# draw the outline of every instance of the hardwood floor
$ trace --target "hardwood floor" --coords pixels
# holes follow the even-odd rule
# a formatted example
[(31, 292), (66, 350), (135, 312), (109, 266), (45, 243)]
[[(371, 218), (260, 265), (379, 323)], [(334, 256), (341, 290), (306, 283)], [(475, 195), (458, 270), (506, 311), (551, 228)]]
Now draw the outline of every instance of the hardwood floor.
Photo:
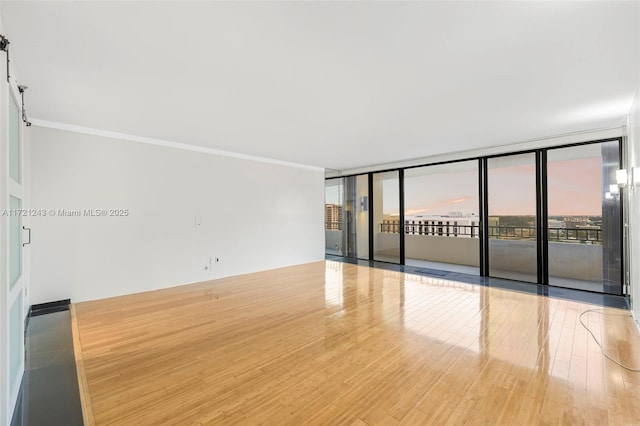
[[(74, 305), (88, 395), (84, 395), (97, 425), (222, 424), (343, 424), (347, 425), (402, 424), (580, 424), (617, 425), (640, 424), (640, 373), (628, 372), (605, 358), (577, 320), (580, 313), (595, 306), (514, 292), (328, 261), (133, 295)], [(626, 363), (640, 367), (640, 338), (627, 310), (605, 309), (610, 315), (587, 313), (585, 320), (612, 355)]]

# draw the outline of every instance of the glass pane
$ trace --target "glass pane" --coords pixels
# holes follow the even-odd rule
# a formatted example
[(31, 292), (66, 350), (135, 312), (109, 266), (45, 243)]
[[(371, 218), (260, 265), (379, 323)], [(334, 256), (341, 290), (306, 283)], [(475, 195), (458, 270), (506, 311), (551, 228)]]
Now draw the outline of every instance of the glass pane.
[(488, 185), (489, 253), (489, 276), (537, 283), (536, 187), (535, 154), (529, 153), (488, 159), (487, 181)]
[(478, 275), (479, 271), (479, 206), (478, 161), (466, 161), (462, 162), (416, 168), (406, 170), (404, 187), (405, 193), (405, 264)]
[[(615, 172), (619, 164), (619, 148), (617, 140), (600, 144), (594, 144), (549, 150), (547, 156), (549, 259), (549, 284), (564, 287), (594, 291), (621, 294), (620, 271), (620, 210), (618, 189), (615, 183)], [(613, 185), (613, 194), (609, 185)]]
[(10, 287), (12, 289), (20, 277), (22, 272), (22, 233), (21, 216), (17, 213), (21, 208), (21, 199), (11, 196), (9, 198), (10, 210), (14, 211), (9, 217), (9, 261)]
[(397, 263), (400, 263), (400, 228), (399, 217), (400, 213), (399, 208), (399, 171), (391, 171), (393, 172), (375, 173), (373, 176), (373, 207), (374, 229), (374, 260), (378, 260)]
[(327, 254), (339, 255), (343, 256), (343, 197), (344, 193), (343, 188), (343, 178), (331, 179), (325, 181), (325, 246)]
[(17, 183), (21, 183), (21, 154), (20, 131), (20, 115), (19, 108), (12, 96), (9, 105), (9, 155), (10, 159), (9, 170), (10, 177)]
[(9, 356), (10, 386), (12, 387), (16, 380), (20, 369), (23, 357), (22, 340), (22, 293), (20, 292), (10, 309), (10, 313), (9, 348)]
[(344, 188), (345, 194), (344, 207), (344, 235), (346, 239), (344, 246), (346, 251), (345, 255), (349, 257), (365, 259), (369, 258), (368, 217), (368, 175), (359, 175), (344, 178)]

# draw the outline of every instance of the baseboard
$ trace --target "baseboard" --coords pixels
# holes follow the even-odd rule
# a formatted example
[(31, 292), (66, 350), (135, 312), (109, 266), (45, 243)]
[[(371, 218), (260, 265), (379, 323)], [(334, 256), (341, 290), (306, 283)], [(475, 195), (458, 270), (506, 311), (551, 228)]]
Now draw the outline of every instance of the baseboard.
[(33, 305), (30, 307), (29, 316), (36, 316), (43, 315), (51, 313), (65, 311), (69, 310), (70, 299), (65, 299), (56, 301)]

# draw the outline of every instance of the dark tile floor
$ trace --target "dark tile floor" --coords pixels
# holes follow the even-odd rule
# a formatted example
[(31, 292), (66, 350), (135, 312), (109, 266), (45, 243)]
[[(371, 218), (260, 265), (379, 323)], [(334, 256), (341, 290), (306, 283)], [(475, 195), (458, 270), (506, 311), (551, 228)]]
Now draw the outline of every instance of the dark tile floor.
[(58, 425), (71, 426), (83, 424), (73, 347), (70, 312), (66, 310), (31, 317), (28, 323), (26, 341), (26, 363), (21, 392), (11, 426), (39, 426)]
[(329, 260), (360, 265), (389, 270), (461, 282), (471, 284), (498, 288), (546, 296), (615, 308), (630, 309), (628, 297), (596, 293), (521, 282), (498, 278), (485, 277), (454, 272), (443, 271), (421, 267), (394, 264), (390, 263), (348, 258), (328, 254), (324, 257)]

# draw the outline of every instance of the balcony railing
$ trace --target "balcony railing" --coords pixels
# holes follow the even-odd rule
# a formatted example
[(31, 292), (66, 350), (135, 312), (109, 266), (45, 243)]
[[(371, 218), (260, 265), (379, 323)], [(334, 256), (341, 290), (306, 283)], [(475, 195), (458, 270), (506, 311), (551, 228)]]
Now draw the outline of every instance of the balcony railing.
[(585, 242), (602, 243), (602, 228), (548, 228), (549, 233), (548, 237), (550, 241), (574, 241)]
[[(405, 222), (404, 230), (405, 234), (414, 235), (426, 235), (456, 237), (478, 238), (480, 229), (479, 225), (466, 225), (441, 223), (423, 223)], [(564, 228), (550, 227), (548, 230), (548, 237), (549, 241), (563, 242), (594, 243), (598, 244), (602, 242), (602, 228)], [(495, 239), (518, 240), (536, 240), (537, 236), (537, 228), (529, 226), (489, 226), (489, 238)], [(378, 226), (381, 233), (399, 233), (399, 222), (395, 221), (385, 221)]]
[[(477, 238), (479, 229), (477, 225), (466, 225), (441, 223), (407, 222), (405, 224), (404, 230), (405, 234), (418, 235), (436, 235), (441, 236), (464, 237)], [(398, 232), (397, 227), (398, 223), (395, 221), (395, 228), (392, 223), (383, 223), (381, 225), (381, 232)]]
[[(470, 238), (479, 238), (480, 225), (466, 225), (441, 223), (433, 223), (406, 221), (404, 227), (404, 233), (410, 235), (425, 235)], [(567, 242), (601, 244), (602, 240), (602, 228), (565, 228), (549, 227), (548, 232), (548, 240), (554, 242)], [(537, 237), (537, 228), (528, 226), (489, 226), (489, 238), (494, 239), (517, 240), (528, 240), (535, 241)], [(384, 221), (378, 225), (380, 233), (399, 233), (400, 225), (398, 221)], [(325, 230), (342, 231), (342, 222), (325, 222)]]

